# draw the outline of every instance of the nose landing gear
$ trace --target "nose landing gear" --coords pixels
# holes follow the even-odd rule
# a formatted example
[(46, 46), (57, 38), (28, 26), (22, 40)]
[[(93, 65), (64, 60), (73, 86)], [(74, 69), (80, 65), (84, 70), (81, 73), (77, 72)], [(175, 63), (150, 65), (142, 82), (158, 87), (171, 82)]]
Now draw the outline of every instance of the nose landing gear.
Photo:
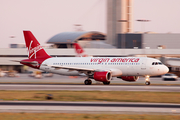
[(149, 77), (151, 77), (147, 75), (146, 77), (145, 75), (145, 83), (146, 85), (150, 85), (150, 81)]

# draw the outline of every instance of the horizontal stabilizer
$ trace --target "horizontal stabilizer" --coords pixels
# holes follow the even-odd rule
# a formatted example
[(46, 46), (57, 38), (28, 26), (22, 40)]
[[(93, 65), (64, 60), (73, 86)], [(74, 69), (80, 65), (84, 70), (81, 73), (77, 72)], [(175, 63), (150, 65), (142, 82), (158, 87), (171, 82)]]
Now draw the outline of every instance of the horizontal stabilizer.
[(10, 61), (23, 63), (29, 64), (36, 65), (39, 63), (36, 61), (22, 61), (16, 60), (12, 60)]

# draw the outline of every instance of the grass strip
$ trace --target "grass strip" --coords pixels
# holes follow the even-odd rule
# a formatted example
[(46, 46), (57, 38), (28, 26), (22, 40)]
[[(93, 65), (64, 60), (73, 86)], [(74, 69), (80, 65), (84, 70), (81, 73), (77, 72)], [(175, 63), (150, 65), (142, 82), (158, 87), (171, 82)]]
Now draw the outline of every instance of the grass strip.
[(72, 113), (0, 113), (0, 119), (3, 120), (114, 120), (112, 119), (117, 120), (180, 120), (180, 115), (159, 115), (141, 114), (90, 114)]
[(130, 91), (0, 91), (0, 100), (7, 100), (34, 101), (42, 101), (46, 100), (47, 93), (48, 94), (52, 94), (53, 96), (53, 100), (56, 101), (99, 101), (118, 102), (143, 102), (162, 103), (180, 103), (180, 93), (178, 92), (158, 92)]

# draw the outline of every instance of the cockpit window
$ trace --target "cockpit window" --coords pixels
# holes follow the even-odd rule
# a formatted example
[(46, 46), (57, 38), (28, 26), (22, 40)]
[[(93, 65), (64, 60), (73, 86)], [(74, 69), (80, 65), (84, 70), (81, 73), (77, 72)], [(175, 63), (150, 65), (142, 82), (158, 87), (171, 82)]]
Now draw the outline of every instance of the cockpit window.
[(152, 65), (162, 65), (162, 63), (160, 62), (153, 62)]

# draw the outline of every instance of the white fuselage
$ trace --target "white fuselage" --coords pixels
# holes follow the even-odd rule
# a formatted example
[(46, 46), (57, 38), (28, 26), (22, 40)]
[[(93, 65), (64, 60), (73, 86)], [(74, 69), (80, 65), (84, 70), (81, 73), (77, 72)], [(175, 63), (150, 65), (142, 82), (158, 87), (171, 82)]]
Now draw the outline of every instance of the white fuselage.
[(81, 68), (94, 69), (100, 71), (111, 71), (112, 73), (112, 77), (125, 76), (147, 76), (145, 75), (153, 76), (160, 75), (164, 74), (168, 72), (168, 68), (159, 61), (159, 60), (151, 58), (143, 57), (57, 57), (53, 58), (49, 58), (44, 61), (43, 62), (40, 67), (40, 69), (45, 71), (63, 75), (73, 76), (77, 76), (82, 75), (82, 72), (78, 71), (78, 70), (58, 69), (51, 67), (52, 66), (63, 66)]

